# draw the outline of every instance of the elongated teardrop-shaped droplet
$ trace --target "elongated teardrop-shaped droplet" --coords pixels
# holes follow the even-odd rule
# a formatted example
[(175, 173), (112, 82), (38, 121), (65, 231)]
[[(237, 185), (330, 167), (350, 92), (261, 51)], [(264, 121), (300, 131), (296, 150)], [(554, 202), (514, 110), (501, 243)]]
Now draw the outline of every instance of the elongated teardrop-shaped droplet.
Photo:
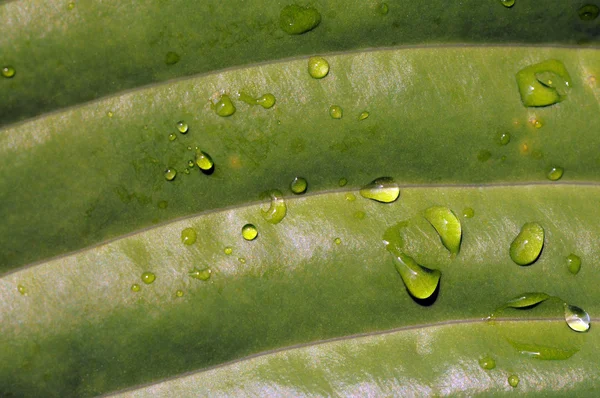
[(391, 203), (398, 199), (400, 192), (400, 188), (391, 177), (383, 177), (376, 179), (362, 188), (361, 187), (360, 193), (363, 197), (384, 203)]
[(216, 114), (222, 117), (227, 117), (232, 115), (235, 113), (236, 109), (233, 103), (228, 95), (223, 94), (220, 99), (213, 107)]
[(504, 6), (508, 8), (510, 8), (514, 6), (515, 2), (515, 0), (500, 0), (500, 3)]
[(170, 168), (166, 170), (165, 171), (165, 175), (164, 173), (165, 178), (167, 181), (171, 181), (174, 180), (177, 174), (177, 172), (174, 168)]
[(146, 284), (151, 284), (155, 281), (156, 277), (154, 273), (150, 272), (144, 272), (141, 276), (142, 281)]
[(214, 162), (210, 155), (208, 153), (201, 151), (197, 151), (196, 154), (196, 163), (201, 170), (207, 172), (212, 171), (214, 168)]
[[(548, 106), (565, 100), (567, 97), (566, 93), (571, 86), (571, 78), (564, 64), (560, 61), (551, 59), (540, 63), (528, 66), (517, 73), (516, 77), (522, 101), (525, 106), (532, 107)], [(555, 76), (553, 81), (551, 76)]]
[(181, 241), (186, 245), (191, 245), (195, 243), (197, 238), (197, 234), (194, 228), (189, 227), (184, 229), (183, 229), (181, 233)]
[(580, 270), (582, 262), (580, 257), (572, 253), (566, 258), (568, 270), (573, 274), (577, 274)]
[(183, 134), (187, 133), (189, 128), (187, 123), (184, 121), (178, 121), (176, 125), (179, 132)]
[(553, 167), (548, 171), (547, 176), (547, 178), (552, 181), (556, 181), (561, 179), (564, 173), (564, 169), (561, 167)]
[(528, 357), (541, 360), (567, 360), (580, 350), (578, 349), (564, 349), (536, 344), (526, 344), (509, 340), (509, 343), (521, 354)]
[(276, 224), (282, 221), (286, 215), (287, 211), (287, 207), (284, 200), (282, 192), (278, 190), (271, 190), (267, 192), (262, 194), (261, 196), (263, 199), (268, 198), (270, 199), (270, 207), (266, 210), (261, 209), (261, 213), (264, 219), (270, 223)]
[(327, 76), (329, 72), (330, 67), (328, 62), (325, 58), (318, 56), (310, 57), (308, 61), (308, 71), (311, 77), (317, 79), (321, 79)]
[(242, 228), (242, 235), (245, 240), (251, 241), (257, 238), (258, 235), (258, 231), (256, 227), (252, 224), (245, 224)]
[(580, 332), (587, 332), (589, 329), (591, 320), (589, 314), (584, 310), (576, 306), (574, 306), (564, 303), (564, 312), (565, 320), (570, 328), (575, 331)]
[(368, 111), (364, 111), (359, 115), (358, 120), (361, 121), (362, 121), (368, 118), (369, 117), (369, 113)]
[(522, 308), (531, 307), (549, 299), (551, 296), (545, 293), (541, 292), (527, 292), (513, 298), (509, 300), (504, 304), (502, 308)]
[(189, 275), (189, 276), (196, 279), (204, 281), (206, 281), (210, 278), (212, 271), (210, 268), (206, 268), (202, 269), (195, 268), (187, 274)]
[(462, 231), (460, 222), (456, 215), (449, 208), (438, 206), (428, 208), (425, 212), (425, 217), (435, 229), (439, 235), (443, 244), (451, 253), (455, 254), (459, 253), (462, 236)]
[(329, 113), (332, 118), (335, 119), (341, 119), (343, 115), (343, 111), (341, 107), (337, 105), (331, 105), (329, 109)]
[(15, 68), (9, 65), (8, 66), (4, 66), (1, 71), (2, 76), (6, 78), (12, 78), (15, 76), (16, 72)]
[(321, 15), (314, 7), (304, 7), (296, 4), (292, 4), (283, 8), (280, 14), (279, 24), (281, 29), (285, 32), (291, 35), (297, 35), (305, 33), (312, 30), (318, 26), (321, 20)]
[(265, 109), (269, 109), (273, 107), (276, 103), (276, 99), (274, 95), (269, 93), (263, 95), (256, 100), (256, 103), (261, 106)]
[(17, 288), (18, 292), (22, 295), (27, 296), (27, 289), (22, 285), (18, 285)]
[(494, 359), (488, 356), (484, 357), (479, 360), (479, 364), (481, 368), (487, 370), (491, 370), (495, 368), (496, 367), (496, 363)]
[(579, 17), (582, 21), (591, 21), (596, 19), (600, 14), (600, 9), (597, 5), (591, 4), (587, 4), (589, 5), (585, 5), (578, 9), (578, 13)]
[(520, 232), (510, 245), (510, 257), (517, 265), (529, 265), (536, 261), (540, 255), (544, 244), (544, 230), (541, 225), (535, 222), (531, 222), (523, 225)]
[(437, 288), (441, 277), (441, 272), (438, 270), (433, 270), (420, 265), (411, 257), (402, 252), (395, 242), (384, 241), (387, 249), (393, 256), (396, 269), (400, 275), (406, 287), (412, 296), (418, 299), (426, 299), (433, 295)]
[(516, 388), (518, 385), (520, 381), (518, 376), (516, 375), (510, 375), (508, 378), (508, 382), (511, 387)]
[(308, 183), (306, 179), (302, 177), (295, 177), (292, 181), (290, 185), (290, 187), (291, 191), (295, 194), (302, 194), (306, 192)]

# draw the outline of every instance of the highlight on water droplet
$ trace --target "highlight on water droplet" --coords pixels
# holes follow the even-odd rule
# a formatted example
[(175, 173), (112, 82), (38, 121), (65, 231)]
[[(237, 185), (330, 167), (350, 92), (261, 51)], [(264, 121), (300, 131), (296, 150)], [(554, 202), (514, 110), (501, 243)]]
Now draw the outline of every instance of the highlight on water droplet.
[(321, 20), (321, 15), (315, 8), (307, 6), (305, 7), (294, 4), (290, 4), (281, 10), (279, 22), (280, 28), (285, 32), (291, 35), (299, 35), (310, 31), (317, 27)]
[(479, 362), (480, 367), (485, 370), (491, 370), (495, 368), (496, 364), (495, 360), (491, 357), (487, 356), (486, 357), (480, 358), (478, 362)]
[(166, 53), (165, 58), (165, 64), (168, 65), (173, 65), (179, 62), (180, 58), (180, 55), (175, 52), (171, 51), (170, 51)]
[(566, 99), (566, 95), (571, 86), (571, 78), (566, 68), (562, 62), (558, 60), (551, 59), (540, 63), (528, 66), (517, 73), (516, 77), (522, 101), (525, 106), (530, 107), (537, 107), (553, 105)]
[(342, 178), (338, 181), (338, 185), (341, 187), (342, 187), (346, 186), (348, 182), (346, 178)]
[[(287, 211), (287, 207), (284, 200), (282, 192), (278, 190), (274, 189), (261, 194), (261, 199), (270, 199), (270, 204), (268, 209), (261, 209), (261, 214), (266, 221), (272, 224), (276, 224), (282, 221), (286, 215)], [(252, 240), (251, 238), (246, 240)]]
[(19, 284), (17, 287), (17, 290), (21, 295), (25, 296), (29, 295), (27, 294), (27, 290), (24, 285)]
[(475, 214), (475, 212), (473, 208), (469, 207), (465, 208), (464, 207), (462, 214), (463, 212), (463, 217), (468, 218), (473, 218)]
[(154, 282), (156, 278), (155, 274), (151, 272), (144, 272), (141, 276), (142, 281), (146, 284), (150, 284)]
[(570, 273), (575, 274), (576, 274), (580, 271), (582, 262), (580, 257), (572, 253), (571, 254), (567, 256), (566, 260), (567, 264), (567, 267)]
[(334, 242), (336, 245), (340, 245), (342, 242), (341, 238), (337, 237), (339, 238), (335, 238), (334, 241)]
[(141, 289), (140, 285), (138, 284), (132, 284), (131, 289), (131, 291), (135, 292), (139, 292)]
[(564, 303), (564, 312), (565, 320), (568, 326), (573, 330), (577, 332), (587, 332), (589, 329), (591, 320), (589, 314), (584, 310), (582, 308)]
[(514, 6), (515, 2), (515, 0), (500, 0), (500, 3), (507, 8), (510, 8)]
[(16, 73), (16, 69), (12, 66), (9, 65), (2, 67), (1, 73), (3, 77), (8, 78), (12, 78), (14, 77)]
[(516, 375), (510, 375), (508, 378), (508, 382), (511, 387), (516, 388), (518, 385), (520, 381), (518, 376)]
[(185, 121), (178, 121), (176, 124), (176, 126), (179, 132), (183, 134), (187, 133), (188, 131), (189, 126), (188, 125)]
[(224, 253), (227, 255), (231, 255), (233, 252), (233, 248), (228, 246), (224, 248)]
[(184, 293), (182, 290), (177, 290), (176, 293), (176, 297), (183, 297)]
[(256, 227), (252, 224), (248, 223), (249, 224), (245, 224), (242, 228), (242, 235), (245, 240), (250, 241), (256, 239), (258, 235), (258, 231)]
[(210, 268), (199, 269), (195, 267), (194, 268), (194, 269), (188, 273), (189, 276), (196, 279), (204, 281), (206, 281), (211, 277), (212, 271)]
[(177, 174), (177, 173), (176, 169), (172, 168), (167, 168), (169, 169), (165, 170), (164, 176), (167, 181), (171, 181), (174, 180)]
[(343, 116), (343, 111), (341, 107), (337, 105), (331, 105), (329, 109), (329, 113), (332, 119), (341, 119)]
[(498, 144), (499, 145), (504, 146), (506, 145), (510, 142), (511, 138), (511, 134), (507, 132), (500, 132), (497, 134), (496, 141)]
[(527, 292), (519, 295), (509, 300), (504, 304), (498, 308), (491, 314), (487, 318), (487, 320), (491, 320), (496, 318), (497, 314), (508, 308), (524, 309), (528, 309), (532, 308), (545, 301), (553, 297), (543, 292)]
[(187, 245), (191, 245), (195, 243), (197, 238), (197, 234), (194, 228), (189, 227), (184, 229), (181, 232), (181, 240), (183, 244)]
[(211, 156), (207, 153), (203, 151), (197, 150), (196, 153), (196, 159), (195, 161), (198, 166), (200, 170), (206, 173), (210, 173), (214, 171), (215, 165), (213, 160)]
[(290, 185), (290, 187), (291, 191), (295, 194), (303, 194), (306, 192), (308, 184), (306, 179), (302, 177), (295, 177), (292, 181)]
[(321, 79), (327, 76), (329, 72), (330, 67), (328, 61), (324, 58), (319, 56), (309, 57), (308, 64), (308, 71), (311, 77), (317, 79)]
[(564, 173), (564, 169), (561, 167), (555, 166), (557, 167), (551, 167), (547, 174), (547, 178), (551, 181), (556, 181), (561, 179)]
[(217, 102), (212, 106), (216, 114), (222, 117), (227, 117), (232, 115), (235, 113), (236, 109), (233, 103), (228, 95), (224, 94), (220, 97), (219, 102)]
[(355, 201), (356, 200), (356, 196), (352, 193), (349, 192), (345, 194), (345, 200), (351, 202)]
[(362, 121), (368, 118), (369, 117), (369, 113), (368, 111), (364, 111), (359, 115), (358, 120), (361, 121)]
[(460, 247), (462, 236), (462, 230), (460, 222), (457, 216), (449, 208), (440, 206), (433, 206), (425, 210), (425, 217), (427, 220), (434, 228), (438, 234), (444, 246), (453, 254), (458, 254)]
[(512, 260), (519, 265), (527, 265), (531, 264), (537, 260), (541, 253), (544, 245), (544, 230), (541, 225), (535, 222), (530, 222), (523, 225), (520, 231), (511, 244), (509, 252)]
[(400, 194), (400, 189), (397, 183), (390, 177), (381, 177), (374, 180), (359, 190), (359, 192), (363, 197), (384, 203), (390, 203), (396, 201)]
[(175, 133), (170, 133), (168, 137), (169, 141), (173, 141), (176, 140), (177, 136)]
[(578, 9), (578, 13), (579, 17), (582, 21), (591, 21), (596, 19), (600, 14), (600, 9), (597, 5), (591, 4), (587, 4), (589, 5), (585, 5)]

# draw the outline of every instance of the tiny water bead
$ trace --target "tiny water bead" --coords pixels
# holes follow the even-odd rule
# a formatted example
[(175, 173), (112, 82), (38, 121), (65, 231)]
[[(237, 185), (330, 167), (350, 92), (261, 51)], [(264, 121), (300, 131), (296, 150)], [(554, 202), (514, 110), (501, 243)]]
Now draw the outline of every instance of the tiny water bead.
[(188, 167), (193, 168), (195, 166), (195, 162), (192, 160), (188, 160)]
[(232, 247), (228, 247), (230, 246), (224, 248), (224, 252), (226, 255), (230, 255), (234, 252), (233, 251)]
[(516, 375), (510, 375), (508, 378), (508, 382), (511, 387), (516, 388), (518, 385), (520, 381), (518, 376)]
[(473, 208), (468, 207), (464, 209), (463, 210), (463, 217), (468, 218), (473, 218), (475, 214), (475, 212)]
[(389, 7), (387, 3), (382, 3), (378, 5), (377, 10), (379, 14), (383, 15), (387, 15), (389, 11)]
[(361, 121), (362, 121), (368, 118), (369, 117), (369, 113), (368, 111), (364, 111), (359, 115), (358, 120)]
[(596, 19), (600, 14), (600, 9), (597, 5), (591, 4), (587, 4), (589, 5), (585, 5), (578, 9), (578, 13), (579, 17), (582, 21), (591, 21)]
[(260, 97), (256, 99), (249, 95), (243, 92), (238, 92), (238, 99), (250, 105), (259, 105), (266, 109), (272, 108), (276, 104), (276, 99), (274, 95), (269, 93), (265, 94)]
[(274, 189), (266, 192), (261, 195), (261, 199), (270, 199), (270, 203), (269, 208), (265, 210), (261, 208), (261, 214), (266, 221), (272, 224), (276, 224), (282, 221), (285, 217), (287, 213), (287, 207), (284, 200), (282, 192), (278, 190)]
[(169, 141), (173, 141), (177, 139), (177, 135), (174, 133), (170, 133), (168, 137)]
[(195, 243), (197, 238), (197, 234), (194, 228), (189, 227), (184, 229), (181, 232), (181, 240), (183, 244), (187, 245), (191, 245)]
[(279, 20), (280, 28), (285, 32), (291, 35), (299, 35), (310, 31), (317, 27), (321, 20), (321, 15), (314, 7), (305, 7), (294, 4), (290, 4), (282, 9)]
[(184, 293), (182, 290), (177, 290), (176, 293), (176, 297), (183, 297)]
[(506, 132), (499, 132), (497, 135), (496, 141), (498, 144), (499, 145), (503, 146), (508, 144), (510, 142), (511, 138), (511, 137), (510, 133)]
[(215, 166), (213, 160), (209, 154), (205, 152), (197, 150), (196, 155), (196, 163), (201, 170), (207, 172), (213, 170)]
[(543, 125), (542, 121), (538, 119), (535, 117), (531, 117), (529, 120), (529, 122), (531, 125), (537, 129), (539, 129), (544, 126)]
[(7, 65), (8, 66), (4, 66), (1, 71), (2, 76), (6, 78), (12, 78), (15, 76), (16, 72), (15, 68), (13, 66)]
[(251, 241), (257, 238), (258, 234), (258, 230), (257, 229), (254, 225), (249, 223), (250, 224), (245, 224), (242, 228), (242, 235), (245, 240), (250, 241)]
[(352, 202), (356, 200), (356, 196), (352, 193), (346, 193), (345, 196), (345, 200), (351, 202)]
[(425, 218), (434, 228), (440, 237), (443, 245), (453, 254), (458, 254), (462, 238), (462, 231), (460, 221), (453, 211), (448, 208), (439, 206), (435, 206), (428, 208), (425, 212)]
[(500, 3), (504, 6), (508, 8), (510, 8), (514, 6), (515, 2), (515, 0), (500, 0)]
[(336, 245), (340, 245), (342, 242), (343, 241), (339, 238), (335, 238), (334, 241), (334, 242)]
[(540, 255), (544, 244), (544, 230), (541, 225), (535, 222), (531, 222), (523, 225), (520, 231), (511, 244), (509, 252), (512, 260), (519, 265), (529, 265), (536, 261)]
[(390, 177), (381, 177), (374, 180), (362, 188), (360, 189), (360, 193), (363, 197), (384, 203), (390, 203), (396, 201), (400, 194), (400, 189), (397, 183)]
[[(571, 78), (566, 68), (562, 62), (558, 60), (551, 59), (537, 64), (531, 65), (523, 69), (516, 74), (516, 78), (521, 96), (522, 102), (526, 107), (539, 107), (553, 105), (566, 99), (566, 93), (571, 85)], [(549, 79), (551, 75), (555, 79)]]
[(211, 278), (212, 270), (209, 268), (199, 269), (195, 267), (193, 270), (188, 273), (189, 276), (196, 279), (204, 281), (206, 281)]
[(245, 264), (246, 263), (246, 259), (242, 257), (239, 257), (238, 260), (241, 264)]
[(551, 181), (556, 181), (561, 179), (564, 173), (564, 169), (561, 167), (551, 167), (547, 174), (547, 178)]
[(482, 369), (487, 370), (491, 370), (495, 368), (496, 367), (496, 363), (494, 359), (488, 356), (487, 356), (480, 359), (479, 360), (479, 364)]
[(151, 284), (155, 281), (156, 277), (154, 273), (150, 272), (144, 272), (141, 276), (142, 281), (146, 284)]
[(157, 207), (160, 209), (166, 209), (168, 206), (168, 201), (162, 200), (158, 202)]
[(179, 132), (183, 134), (187, 133), (188, 131), (189, 126), (188, 125), (185, 121), (178, 121), (176, 124), (176, 126)]
[(589, 329), (591, 320), (589, 314), (584, 310), (576, 306), (570, 305), (564, 302), (564, 312), (565, 320), (568, 326), (573, 330), (577, 332), (587, 332)]
[(343, 115), (343, 111), (341, 107), (337, 105), (331, 105), (329, 109), (329, 113), (332, 119), (341, 119)]
[(330, 67), (328, 61), (324, 58), (319, 56), (309, 57), (308, 64), (308, 71), (311, 77), (317, 79), (321, 79), (327, 76), (329, 72)]
[(168, 65), (173, 65), (179, 62), (180, 58), (179, 54), (171, 51), (165, 55), (165, 64)]
[(107, 111), (107, 113), (106, 113), (109, 118), (112, 118), (114, 115), (115, 114), (111, 111)]
[(567, 266), (567, 267), (570, 273), (575, 274), (576, 274), (580, 271), (582, 262), (580, 257), (572, 253), (566, 258)]
[(338, 181), (338, 185), (341, 187), (342, 187), (346, 186), (348, 182), (346, 178), (342, 178)]
[(140, 285), (138, 284), (132, 284), (131, 289), (131, 291), (135, 292), (139, 292), (141, 289)]
[(26, 296), (27, 296), (27, 288), (26, 290), (25, 286), (19, 284), (17, 287), (17, 290), (21, 295)]
[(306, 179), (302, 177), (295, 177), (292, 181), (290, 185), (290, 187), (291, 191), (295, 194), (303, 194), (306, 192), (308, 184)]
[(176, 169), (172, 168), (168, 168), (170, 169), (165, 170), (164, 176), (167, 181), (171, 181), (174, 180), (177, 174), (177, 173)]
[(486, 162), (492, 157), (492, 153), (488, 150), (482, 150), (478, 152), (477, 158), (479, 162)]
[(223, 94), (217, 103), (213, 104), (213, 108), (218, 116), (225, 117), (231, 116), (235, 113), (236, 109), (233, 103), (228, 95)]

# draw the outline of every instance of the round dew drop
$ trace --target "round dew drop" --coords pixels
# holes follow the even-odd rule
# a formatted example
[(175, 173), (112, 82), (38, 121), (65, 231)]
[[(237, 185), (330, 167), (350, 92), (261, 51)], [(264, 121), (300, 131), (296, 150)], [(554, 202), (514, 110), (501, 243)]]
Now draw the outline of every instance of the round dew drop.
[(233, 249), (229, 246), (224, 248), (224, 253), (227, 255), (231, 255), (233, 253)]
[(176, 134), (172, 133), (170, 133), (168, 137), (169, 141), (173, 141), (176, 140), (177, 136)]
[(182, 290), (177, 290), (176, 292), (176, 296), (179, 297), (183, 297), (184, 293)]
[(181, 233), (181, 240), (183, 244), (187, 245), (191, 245), (195, 243), (197, 238), (197, 234), (195, 230), (193, 228), (189, 227), (184, 229), (183, 229)]
[(511, 138), (511, 137), (510, 133), (504, 132), (500, 132), (502, 133), (498, 133), (497, 138), (497, 143), (502, 146), (506, 145), (510, 142)]
[(515, 5), (515, 0), (500, 0), (500, 3), (504, 6), (508, 8), (510, 8)]
[(16, 72), (15, 68), (11, 66), (4, 66), (1, 71), (2, 76), (6, 78), (12, 78), (15, 76)]
[(242, 228), (242, 235), (245, 240), (250, 241), (251, 241), (257, 238), (258, 234), (258, 230), (257, 229), (254, 225), (249, 223), (249, 224), (244, 225)]
[(518, 386), (519, 382), (520, 381), (518, 376), (516, 375), (510, 375), (508, 378), (508, 382), (511, 387), (515, 388)]
[(339, 238), (335, 238), (334, 241), (334, 242), (336, 245), (340, 245), (342, 242), (343, 241)]
[(176, 123), (177, 128), (180, 133), (184, 134), (188, 132), (188, 124), (184, 121), (180, 121)]
[(561, 179), (564, 173), (564, 169), (561, 167), (552, 167), (547, 174), (547, 178), (551, 181), (556, 181)]
[(263, 95), (256, 100), (256, 103), (261, 106), (265, 109), (269, 109), (273, 107), (276, 103), (276, 99), (274, 95), (269, 93)]
[(341, 187), (342, 187), (346, 186), (348, 182), (346, 178), (342, 178), (338, 181), (338, 185)]
[(131, 291), (135, 292), (139, 292), (141, 288), (139, 284), (133, 284), (131, 287)]
[(292, 181), (290, 185), (290, 187), (291, 191), (295, 194), (303, 194), (306, 192), (307, 188), (307, 181), (305, 178), (301, 177), (295, 177)]
[(22, 285), (18, 285), (17, 288), (18, 292), (22, 295), (27, 296), (27, 289)]
[(575, 275), (576, 274), (580, 271), (581, 265), (582, 262), (580, 257), (572, 253), (566, 258), (567, 265), (569, 272)]
[(217, 115), (223, 117), (227, 117), (232, 115), (236, 112), (236, 108), (228, 95), (224, 94), (216, 104), (214, 104), (214, 109)]
[(170, 181), (174, 180), (177, 174), (177, 172), (174, 168), (170, 168), (166, 170), (164, 175), (166, 180), (169, 181)]
[(280, 14), (279, 24), (281, 29), (285, 32), (291, 35), (299, 35), (310, 31), (317, 27), (321, 20), (321, 15), (314, 7), (304, 7), (296, 4), (292, 4), (283, 8)]
[(578, 11), (579, 18), (583, 21), (591, 21), (596, 19), (600, 14), (600, 8), (597, 6), (593, 4), (589, 4), (581, 7)]
[(343, 111), (341, 107), (337, 105), (331, 105), (329, 109), (329, 113), (332, 119), (341, 119), (343, 115)]
[(151, 284), (155, 281), (156, 277), (154, 273), (150, 272), (144, 272), (141, 276), (142, 281), (146, 284)]
[(197, 151), (196, 158), (196, 163), (201, 170), (205, 171), (209, 171), (213, 169), (214, 167), (214, 162), (209, 154), (205, 152), (201, 151)]
[(327, 76), (329, 72), (329, 64), (327, 60), (322, 57), (316, 56), (314, 57), (310, 57), (308, 61), (308, 71), (311, 77), (317, 79), (321, 79)]
[(479, 360), (479, 364), (481, 368), (487, 370), (491, 370), (495, 368), (496, 367), (496, 363), (494, 359), (490, 357), (484, 357)]
[(544, 230), (540, 224), (534, 222), (530, 222), (523, 225), (520, 232), (510, 245), (510, 257), (517, 265), (529, 265), (536, 261), (541, 254), (544, 243)]

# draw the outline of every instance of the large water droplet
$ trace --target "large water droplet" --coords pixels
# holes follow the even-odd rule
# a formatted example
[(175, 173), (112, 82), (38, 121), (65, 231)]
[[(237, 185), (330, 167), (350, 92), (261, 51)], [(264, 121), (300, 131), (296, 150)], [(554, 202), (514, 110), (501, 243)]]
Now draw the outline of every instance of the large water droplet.
[(481, 368), (487, 370), (491, 370), (495, 368), (496, 367), (496, 363), (494, 359), (488, 356), (482, 358), (478, 361)]
[(247, 224), (242, 227), (242, 235), (245, 240), (251, 241), (257, 238), (258, 234), (258, 231), (256, 227), (252, 224)]
[(510, 8), (514, 6), (515, 2), (515, 0), (500, 0), (500, 3), (504, 6), (508, 8)]
[(212, 271), (210, 268), (199, 269), (195, 267), (193, 270), (188, 273), (189, 276), (196, 279), (204, 281), (206, 281), (211, 277)]
[(5, 66), (4, 66), (1, 71), (2, 76), (6, 78), (12, 78), (15, 76), (16, 72), (15, 68), (9, 65)]
[(311, 77), (317, 79), (321, 79), (325, 77), (329, 72), (329, 65), (328, 61), (324, 58), (319, 56), (310, 57), (308, 61), (308, 71)]
[(518, 376), (516, 375), (510, 375), (508, 378), (508, 382), (511, 387), (516, 388), (518, 385), (520, 381)]
[(539, 223), (531, 222), (523, 225), (520, 232), (510, 245), (510, 257), (517, 265), (529, 265), (536, 261), (540, 255), (544, 244), (544, 230)]
[(572, 253), (566, 258), (566, 259), (568, 270), (573, 274), (577, 274), (580, 270), (582, 262), (580, 257)]
[(576, 306), (574, 306), (564, 303), (564, 312), (565, 320), (570, 328), (575, 331), (580, 332), (587, 332), (589, 329), (591, 320), (589, 314), (584, 310)]
[(235, 113), (236, 109), (229, 96), (225, 94), (223, 94), (217, 103), (213, 105), (214, 111), (215, 109), (216, 114), (222, 117), (227, 117), (232, 115)]
[(331, 105), (329, 109), (329, 113), (332, 118), (335, 119), (341, 119), (343, 115), (343, 111), (341, 107), (337, 105)]
[(600, 14), (600, 8), (597, 6), (593, 4), (587, 4), (589, 5), (585, 5), (578, 9), (578, 14), (580, 19), (584, 21), (591, 21), (597, 18)]
[(274, 189), (261, 194), (261, 199), (270, 199), (270, 204), (269, 208), (265, 210), (261, 208), (261, 213), (264, 219), (270, 223), (276, 224), (282, 221), (286, 215), (287, 211), (287, 207), (284, 200), (282, 192), (278, 190)]
[(176, 169), (172, 168), (167, 168), (169, 169), (165, 170), (164, 176), (167, 181), (171, 181), (174, 180), (177, 174), (177, 173)]
[(155, 274), (151, 272), (144, 272), (141, 276), (142, 281), (146, 284), (150, 284), (154, 282), (156, 278)]
[(180, 58), (179, 54), (178, 54), (174, 52), (170, 51), (171, 52), (167, 52), (165, 58), (165, 64), (168, 65), (173, 65), (179, 62)]
[(391, 203), (398, 199), (400, 192), (400, 188), (391, 177), (383, 177), (376, 179), (362, 188), (361, 187), (360, 193), (363, 197), (384, 203)]
[(552, 181), (556, 181), (561, 179), (563, 175), (564, 171), (564, 169), (560, 167), (553, 167), (548, 171), (547, 176), (547, 178)]
[(295, 177), (292, 181), (290, 185), (290, 187), (291, 191), (295, 194), (302, 194), (306, 192), (308, 183), (306, 179), (302, 177)]
[(321, 15), (314, 7), (303, 7), (295, 4), (291, 4), (283, 8), (280, 14), (279, 24), (281, 29), (285, 32), (291, 35), (296, 35), (305, 33), (317, 27), (321, 20)]
[(425, 217), (435, 229), (439, 235), (443, 244), (451, 253), (455, 254), (459, 253), (462, 236), (462, 231), (460, 222), (456, 215), (449, 208), (438, 206), (428, 208), (425, 212)]
[[(549, 60), (526, 67), (517, 73), (516, 77), (522, 101), (525, 106), (532, 107), (548, 106), (563, 101), (566, 97), (566, 90), (571, 87), (571, 78), (566, 68), (562, 62), (557, 60)], [(550, 76), (555, 76), (555, 80), (552, 84), (560, 85), (560, 88), (551, 86), (545, 83), (540, 82), (539, 76), (543, 81)], [(560, 82), (556, 81), (556, 78), (560, 78)], [(565, 92), (564, 96), (559, 92)]]
[(563, 349), (535, 344), (525, 344), (509, 340), (509, 343), (521, 354), (531, 358), (543, 360), (565, 360), (571, 357), (580, 350), (578, 349)]
[(209, 154), (203, 151), (197, 150), (196, 153), (196, 159), (195, 161), (198, 166), (203, 172), (208, 173), (214, 171), (215, 166), (214, 162)]
[(22, 295), (27, 296), (27, 288), (26, 290), (25, 286), (19, 284), (17, 287), (18, 292)]
[(189, 227), (184, 229), (183, 229), (181, 233), (181, 241), (186, 245), (191, 245), (195, 243), (197, 238), (197, 234), (194, 228)]
[(187, 133), (189, 128), (188, 124), (184, 121), (180, 121), (176, 123), (176, 124), (178, 131), (183, 134)]

